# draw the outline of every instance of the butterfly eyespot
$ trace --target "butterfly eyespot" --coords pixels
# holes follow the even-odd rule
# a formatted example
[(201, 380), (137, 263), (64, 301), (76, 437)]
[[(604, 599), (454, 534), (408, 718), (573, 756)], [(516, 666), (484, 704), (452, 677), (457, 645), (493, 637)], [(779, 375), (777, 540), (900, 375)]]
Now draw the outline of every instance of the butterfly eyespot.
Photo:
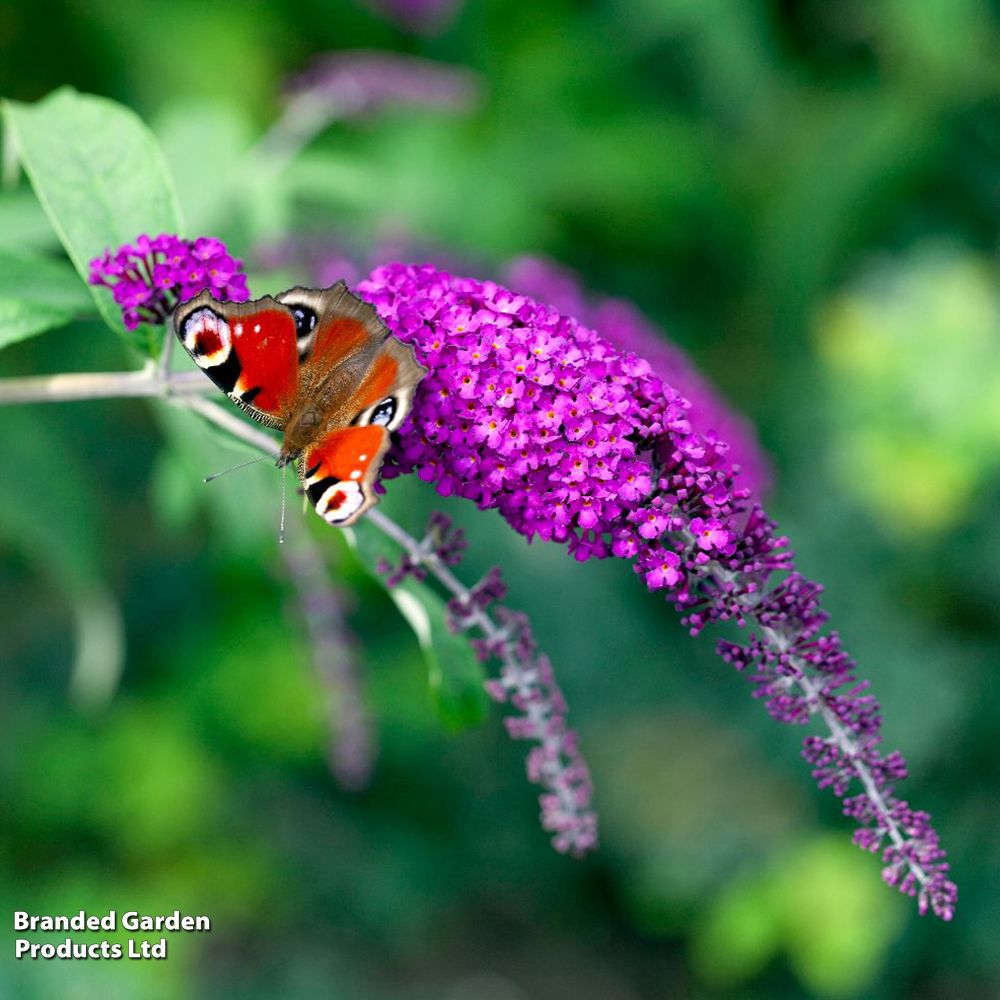
[(318, 511), (324, 519), (331, 523), (335, 523), (345, 520), (361, 508), (364, 502), (364, 495), (358, 483), (351, 481), (339, 481), (328, 487), (320, 498), (316, 506)]
[(317, 321), (317, 314), (311, 309), (301, 306), (294, 306), (292, 311), (296, 326), (297, 335), (300, 337), (307, 335), (312, 332), (316, 325)]
[(392, 397), (388, 397), (377, 405), (372, 412), (371, 418), (369, 423), (375, 425), (387, 426), (392, 420), (396, 412), (396, 400)]
[(186, 319), (182, 333), (182, 339), (186, 348), (192, 353), (203, 367), (218, 365), (228, 356), (231, 346), (231, 337), (230, 326), (225, 320), (210, 309), (204, 308), (196, 311)]

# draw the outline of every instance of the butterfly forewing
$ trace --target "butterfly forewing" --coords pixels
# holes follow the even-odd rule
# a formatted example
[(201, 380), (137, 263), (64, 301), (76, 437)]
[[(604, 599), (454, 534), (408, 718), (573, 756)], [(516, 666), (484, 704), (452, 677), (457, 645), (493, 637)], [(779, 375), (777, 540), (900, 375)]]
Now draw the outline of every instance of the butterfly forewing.
[(299, 355), (301, 360), (343, 358), (373, 343), (380, 343), (390, 336), (390, 332), (370, 305), (351, 293), (344, 282), (340, 281), (326, 289), (312, 289), (297, 287), (280, 294), (277, 299), (292, 312), (297, 326)]
[(175, 332), (192, 358), (227, 395), (262, 423), (278, 429), (284, 426), (297, 391), (298, 362), (295, 320), (288, 309), (270, 297), (246, 303), (220, 303), (206, 291), (176, 310), (174, 320)]

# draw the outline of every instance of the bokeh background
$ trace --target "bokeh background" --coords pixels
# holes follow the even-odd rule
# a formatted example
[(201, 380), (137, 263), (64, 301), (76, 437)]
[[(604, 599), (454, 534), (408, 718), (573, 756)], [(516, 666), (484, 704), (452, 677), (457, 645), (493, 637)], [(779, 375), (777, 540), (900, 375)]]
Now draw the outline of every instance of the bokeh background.
[[(348, 794), (330, 778), (321, 694), (276, 539), (277, 477), (261, 466), (205, 488), (200, 478), (240, 457), (197, 423), (136, 400), (9, 408), (0, 411), (0, 895), (6, 928), (14, 910), (209, 914), (211, 935), (171, 935), (168, 962), (14, 962), (12, 930), (0, 956), (2, 998), (477, 1000), (712, 998), (988, 998), (1000, 995), (1000, 663), (1000, 305), (997, 252), (1000, 199), (1000, 6), (987, 0), (642, 0), (522, 4), (499, 0), (145, 0), (51, 0), (46, 5), (0, 0), (0, 94), (31, 102), (64, 83), (129, 104), (149, 123), (166, 151), (191, 235), (219, 235), (247, 262), (254, 293), (360, 274), (383, 259), (436, 260), (471, 274), (501, 278), (522, 254), (570, 266), (591, 293), (627, 298), (660, 325), (755, 427), (773, 472), (767, 500), (884, 706), (886, 740), (910, 759), (907, 799), (934, 813), (961, 890), (953, 924), (918, 918), (911, 903), (880, 884), (877, 861), (856, 850), (833, 797), (814, 791), (794, 733), (775, 725), (713, 651), (713, 636), (694, 641), (624, 565), (575, 563), (560, 549), (524, 545), (494, 516), (439, 501), (424, 484), (394, 480), (385, 508), (415, 533), (433, 508), (444, 507), (469, 533), (466, 580), (497, 562), (555, 664), (596, 780), (603, 849), (583, 863), (555, 855), (536, 823), (536, 795), (494, 709), (482, 726), (452, 733), (434, 710), (419, 649), (405, 621), (332, 531), (316, 536), (343, 600), (381, 753), (368, 787)], [(2, 375), (125, 368), (135, 362), (96, 319), (10, 347), (0, 355)], [(51, 226), (8, 158), (0, 204), (0, 247), (59, 253)]]

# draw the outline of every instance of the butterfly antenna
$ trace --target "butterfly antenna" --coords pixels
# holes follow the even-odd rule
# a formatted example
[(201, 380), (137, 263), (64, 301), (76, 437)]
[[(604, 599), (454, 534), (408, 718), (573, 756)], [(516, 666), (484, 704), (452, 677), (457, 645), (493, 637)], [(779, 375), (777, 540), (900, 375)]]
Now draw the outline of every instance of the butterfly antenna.
[(265, 455), (239, 464), (205, 478), (204, 481), (206, 483), (210, 482), (230, 472), (238, 470), (263, 460), (269, 457)]
[(287, 477), (284, 467), (281, 470), (281, 480), (282, 484), (281, 493), (281, 510), (279, 532), (279, 544), (284, 543), (285, 508), (286, 482)]

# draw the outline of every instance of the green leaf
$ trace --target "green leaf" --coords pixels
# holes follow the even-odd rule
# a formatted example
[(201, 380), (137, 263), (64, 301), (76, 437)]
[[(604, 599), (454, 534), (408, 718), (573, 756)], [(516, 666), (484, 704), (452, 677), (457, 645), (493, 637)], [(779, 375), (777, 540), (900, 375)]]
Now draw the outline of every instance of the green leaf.
[(54, 250), (59, 248), (58, 236), (35, 195), (26, 183), (17, 189), (0, 192), (0, 247), (12, 250)]
[[(158, 460), (150, 486), (154, 512), (164, 524), (175, 530), (183, 526), (203, 509), (211, 519), (214, 538), (229, 548), (244, 552), (259, 551), (261, 539), (270, 536), (277, 543), (280, 504), (281, 478), (272, 461), (264, 461), (207, 484), (204, 478), (248, 459), (260, 457), (261, 452), (226, 434), (194, 412), (179, 409), (161, 401), (152, 401), (150, 409), (167, 443), (167, 450)], [(289, 512), (290, 517), (295, 515), (294, 505)]]
[(65, 324), (76, 315), (93, 310), (93, 301), (70, 266), (53, 259), (38, 255), (16, 254), (0, 248), (0, 348), (12, 343)]
[(64, 308), (43, 306), (38, 304), (14, 299), (0, 298), (0, 348), (66, 324), (73, 318), (73, 311)]
[(80, 313), (93, 309), (93, 301), (77, 275), (65, 262), (40, 254), (17, 252), (0, 248), (0, 299), (14, 299), (70, 309)]
[[(89, 261), (104, 251), (132, 241), (141, 233), (181, 232), (182, 226), (179, 206), (163, 155), (150, 131), (132, 111), (107, 99), (81, 94), (70, 88), (62, 88), (32, 106), (12, 101), (3, 102), (2, 115), (9, 137), (13, 139), (25, 171), (79, 274), (86, 280)], [(157, 354), (160, 335), (151, 338), (147, 330), (126, 331), (118, 311), (106, 289), (91, 288), (98, 308), (111, 329), (145, 354)]]
[[(442, 720), (450, 729), (460, 729), (480, 724), (487, 716), (489, 701), (484, 686), (485, 672), (466, 637), (452, 632), (447, 626), (445, 601), (426, 583), (408, 577), (387, 592), (415, 633), (427, 666), (431, 696)], [(348, 540), (362, 565), (384, 586), (384, 577), (375, 570), (380, 557), (392, 561), (398, 559), (399, 549), (374, 527), (363, 520), (347, 533)]]

